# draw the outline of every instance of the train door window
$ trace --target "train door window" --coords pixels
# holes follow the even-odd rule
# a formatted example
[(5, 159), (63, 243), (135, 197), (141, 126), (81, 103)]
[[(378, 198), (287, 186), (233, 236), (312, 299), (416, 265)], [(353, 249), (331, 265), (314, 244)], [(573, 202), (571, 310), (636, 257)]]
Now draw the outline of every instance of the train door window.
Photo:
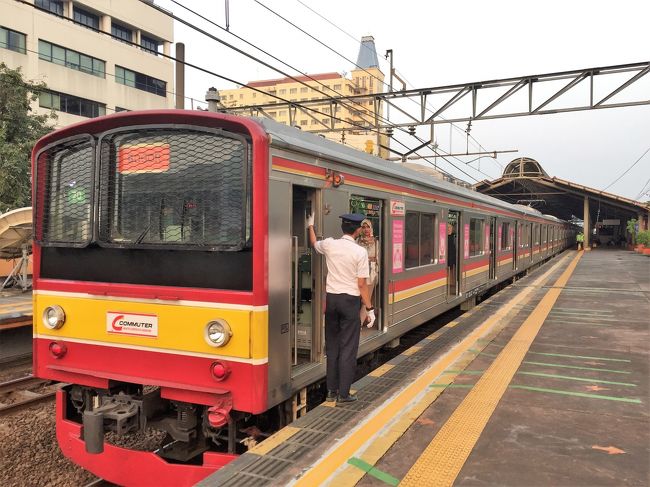
[(314, 272), (312, 258), (315, 252), (310, 246), (305, 226), (305, 216), (315, 210), (315, 193), (314, 189), (297, 186), (293, 186), (293, 196), (291, 222), (292, 258), (292, 270), (290, 330), (291, 334), (292, 362), (295, 370), (318, 361), (322, 333), (321, 328), (322, 319), (318, 302), (318, 289), (313, 278)]
[(510, 223), (504, 221), (501, 225), (501, 239), (500, 246), (499, 250), (504, 251), (510, 249), (511, 242), (510, 241)]
[(459, 230), (461, 221), (459, 212), (450, 210), (447, 215), (447, 229), (448, 233), (447, 240), (447, 266), (448, 296), (457, 296), (460, 290), (459, 284), (461, 275), (461, 266), (458, 265), (459, 259)]
[(405, 236), (406, 244), (405, 267), (410, 268), (433, 264), (435, 263), (435, 214), (408, 211), (405, 217)]
[(484, 254), (483, 235), (483, 230), (484, 220), (470, 218), (470, 240), (469, 245), (470, 257), (472, 257)]

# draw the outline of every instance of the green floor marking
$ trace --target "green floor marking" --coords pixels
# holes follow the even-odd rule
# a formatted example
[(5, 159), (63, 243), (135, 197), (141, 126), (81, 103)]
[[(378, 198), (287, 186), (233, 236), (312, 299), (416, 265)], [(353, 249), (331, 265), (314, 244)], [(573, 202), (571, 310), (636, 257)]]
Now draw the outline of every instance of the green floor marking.
[[(509, 385), (508, 388), (513, 389), (519, 389), (537, 392), (543, 392), (580, 397), (594, 399), (598, 399), (639, 404), (643, 402), (639, 399), (601, 395), (569, 391), (520, 385)], [(432, 384), (428, 387), (437, 388), (441, 387), (450, 388), (472, 388), (476, 384), (452, 384), (448, 385), (442, 384)]]
[[(617, 385), (629, 387), (637, 387), (637, 385), (632, 383), (628, 383), (587, 378), (580, 377), (566, 376), (554, 374), (550, 374), (535, 372), (518, 371), (517, 374), (529, 375), (549, 378), (571, 380), (588, 382), (593, 383), (599, 383), (613, 385)], [(478, 375), (483, 374), (486, 370), (448, 370), (444, 373), (463, 375)]]
[(547, 356), (552, 356), (572, 358), (586, 359), (595, 360), (607, 361), (620, 362), (631, 363), (631, 360), (627, 359), (606, 358), (602, 357), (589, 356), (585, 356), (565, 354), (550, 353), (536, 352), (529, 352), (529, 353)]
[(617, 385), (629, 387), (636, 387), (636, 384), (619, 382), (596, 379), (566, 376), (551, 374), (547, 374), (543, 373), (531, 372), (520, 371), (516, 373), (519, 374), (530, 375), (551, 378), (571, 380), (588, 382), (593, 383), (600, 383), (604, 384)]
[[(550, 367), (567, 368), (582, 370), (590, 370), (595, 371), (615, 373), (622, 374), (629, 374), (632, 372), (618, 370), (598, 368), (588, 367), (575, 366), (559, 364), (539, 362), (533, 361), (523, 361), (522, 364), (530, 364)], [(484, 355), (490, 357), (497, 357), (497, 355), (488, 353), (473, 349), (469, 349), (469, 351), (477, 354)]]
[(584, 393), (558, 390), (554, 389), (542, 388), (519, 385), (512, 385), (508, 388), (528, 390), (539, 392), (543, 392), (566, 395), (595, 399), (599, 399), (623, 402), (640, 404), (643, 402), (639, 399), (636, 399), (620, 397)]
[(377, 469), (372, 465), (368, 463), (363, 460), (356, 457), (351, 457), (347, 463), (356, 467), (360, 469), (370, 475), (380, 480), (389, 485), (396, 486), (401, 482), (396, 478), (387, 473), (381, 471)]
[(522, 363), (526, 364), (530, 364), (543, 366), (563, 368), (568, 368), (582, 370), (589, 370), (594, 371), (615, 373), (622, 374), (629, 374), (632, 372), (618, 370), (588, 367), (575, 366), (558, 364), (540, 362), (530, 361), (523, 361)]
[[(609, 358), (593, 356), (586, 356), (567, 354), (536, 352), (530, 351), (527, 353), (548, 356), (585, 359), (594, 360), (608, 361), (619, 362), (631, 363), (632, 361), (628, 359)], [(499, 348), (503, 348), (503, 345), (492, 343), (491, 339), (480, 339), (476, 342), (487, 342), (491, 345)]]

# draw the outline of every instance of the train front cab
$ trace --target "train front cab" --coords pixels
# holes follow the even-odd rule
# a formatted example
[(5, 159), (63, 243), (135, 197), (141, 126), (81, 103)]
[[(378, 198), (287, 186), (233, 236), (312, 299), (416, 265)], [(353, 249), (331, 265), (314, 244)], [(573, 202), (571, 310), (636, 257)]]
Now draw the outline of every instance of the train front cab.
[[(268, 411), (268, 317), (266, 268), (268, 151), (266, 134), (256, 123), (235, 117), (168, 110), (109, 116), (69, 127), (44, 137), (35, 148), (33, 157), (35, 224), (34, 267), (34, 372), (37, 376), (69, 383), (57, 394), (57, 437), (63, 453), (79, 465), (101, 477), (121, 485), (192, 485), (232, 459), (239, 439), (236, 426), (248, 416)], [(141, 431), (147, 424), (167, 433), (166, 447), (155, 453), (118, 447), (113, 435)], [(223, 220), (220, 209), (242, 218)]]

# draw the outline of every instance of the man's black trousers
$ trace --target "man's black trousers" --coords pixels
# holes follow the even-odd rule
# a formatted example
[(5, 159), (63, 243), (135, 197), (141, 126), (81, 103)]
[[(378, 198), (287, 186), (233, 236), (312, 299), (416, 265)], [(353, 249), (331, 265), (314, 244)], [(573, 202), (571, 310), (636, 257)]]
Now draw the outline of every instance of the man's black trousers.
[(335, 294), (327, 293), (326, 298), (325, 325), (325, 334), (327, 361), (327, 391), (338, 391), (340, 397), (347, 397), (356, 372), (356, 361), (360, 336), (360, 317), (359, 313), (361, 302), (360, 297), (346, 294)]

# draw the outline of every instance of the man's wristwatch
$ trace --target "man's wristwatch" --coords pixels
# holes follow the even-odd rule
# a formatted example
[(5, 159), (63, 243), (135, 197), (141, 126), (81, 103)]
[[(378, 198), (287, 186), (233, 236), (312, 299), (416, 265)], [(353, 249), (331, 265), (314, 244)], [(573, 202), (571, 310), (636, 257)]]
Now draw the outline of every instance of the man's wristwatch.
[(373, 311), (374, 309), (374, 307), (366, 307), (366, 311)]

